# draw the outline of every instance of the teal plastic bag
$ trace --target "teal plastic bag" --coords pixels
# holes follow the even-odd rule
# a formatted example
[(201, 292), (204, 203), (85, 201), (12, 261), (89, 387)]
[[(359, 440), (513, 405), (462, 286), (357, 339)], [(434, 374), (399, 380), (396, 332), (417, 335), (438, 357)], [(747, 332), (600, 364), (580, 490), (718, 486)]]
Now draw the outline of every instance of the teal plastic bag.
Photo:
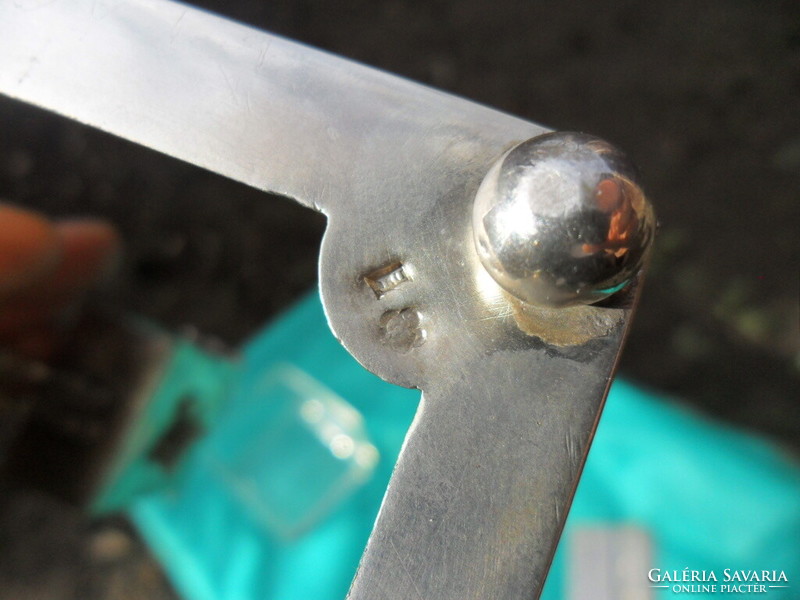
[[(193, 453), (173, 488), (139, 500), (130, 510), (131, 517), (163, 565), (179, 593), (189, 600), (343, 600), (373, 523), (396, 457), (419, 400), (419, 392), (388, 385), (359, 366), (329, 333), (317, 294), (313, 294), (253, 339), (245, 349), (237, 386), (221, 421)], [(710, 572), (766, 570), (782, 572), (788, 581), (763, 593), (736, 593), (736, 597), (800, 598), (800, 469), (795, 459), (766, 441), (715, 423), (620, 380), (612, 387), (543, 596), (547, 600), (575, 598), (572, 546), (577, 531), (594, 527), (633, 527), (647, 535), (652, 547), (652, 565), (638, 576), (658, 599), (675, 596), (672, 586), (650, 580), (648, 575), (687, 569)], [(336, 461), (310, 450), (317, 439), (338, 439), (338, 427), (350, 427), (349, 443), (334, 451), (347, 459)], [(276, 372), (300, 373), (298, 385), (274, 384)], [(263, 477), (276, 483), (259, 490), (247, 481)], [(719, 591), (709, 594), (691, 593), (691, 598), (719, 596)], [(315, 404), (315, 394), (327, 397)]]

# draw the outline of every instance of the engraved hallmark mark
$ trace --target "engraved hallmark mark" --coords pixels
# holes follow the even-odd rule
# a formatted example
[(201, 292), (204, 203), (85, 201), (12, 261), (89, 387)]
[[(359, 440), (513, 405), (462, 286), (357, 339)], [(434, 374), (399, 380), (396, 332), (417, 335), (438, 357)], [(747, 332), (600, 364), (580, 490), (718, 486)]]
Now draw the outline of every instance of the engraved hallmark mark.
[(383, 313), (379, 322), (383, 342), (399, 352), (405, 353), (412, 349), (420, 346), (425, 342), (427, 334), (421, 324), (422, 318), (421, 314), (414, 308), (404, 308), (399, 310), (390, 310)]
[(375, 294), (376, 298), (380, 299), (387, 293), (395, 289), (404, 283), (412, 280), (407, 270), (400, 261), (394, 261), (386, 265), (375, 270), (364, 276), (364, 280), (369, 286)]

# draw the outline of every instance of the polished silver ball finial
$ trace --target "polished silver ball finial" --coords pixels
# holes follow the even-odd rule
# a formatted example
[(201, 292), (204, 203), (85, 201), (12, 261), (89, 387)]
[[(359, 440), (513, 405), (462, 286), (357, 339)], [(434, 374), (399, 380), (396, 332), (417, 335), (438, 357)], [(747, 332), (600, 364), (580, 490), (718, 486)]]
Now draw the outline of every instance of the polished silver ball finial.
[(536, 137), (517, 145), (500, 158), (485, 177), (476, 195), (473, 210), (474, 239), (481, 262), (498, 284), (521, 301), (538, 306), (559, 307), (594, 303), (623, 288), (641, 267), (654, 233), (655, 216), (636, 179), (635, 168), (621, 152), (603, 140), (585, 134), (556, 132)]

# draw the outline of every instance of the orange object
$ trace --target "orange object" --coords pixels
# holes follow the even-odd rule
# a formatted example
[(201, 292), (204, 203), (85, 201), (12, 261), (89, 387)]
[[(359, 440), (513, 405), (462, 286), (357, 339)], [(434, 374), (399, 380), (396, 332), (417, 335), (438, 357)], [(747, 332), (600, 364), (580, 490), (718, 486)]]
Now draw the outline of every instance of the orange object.
[(35, 213), (0, 203), (0, 344), (33, 357), (46, 357), (51, 351), (63, 326), (65, 312), (77, 303), (99, 278), (116, 264), (120, 245), (119, 237), (110, 225), (98, 221), (78, 220), (54, 223)]

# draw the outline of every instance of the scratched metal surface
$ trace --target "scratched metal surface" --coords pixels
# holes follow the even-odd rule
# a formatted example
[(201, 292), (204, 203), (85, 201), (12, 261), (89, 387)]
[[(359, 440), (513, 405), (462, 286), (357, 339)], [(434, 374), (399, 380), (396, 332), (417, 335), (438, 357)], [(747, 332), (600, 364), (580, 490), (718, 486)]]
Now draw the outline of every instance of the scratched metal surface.
[[(543, 582), (593, 432), (627, 324), (631, 303), (589, 309), (608, 325), (594, 340), (552, 345), (547, 338), (548, 314), (541, 314), (540, 337), (525, 335), (516, 324), (513, 307), (479, 266), (471, 241), (470, 209), (475, 190), (491, 164), (508, 146), (544, 131), (541, 127), (293, 44), (180, 6), (144, 0), (140, 2), (97, 3), (4, 4), (0, 10), (0, 50), (6, 66), (0, 75), (0, 89), (14, 97), (32, 102), (265, 190), (284, 194), (329, 216), (320, 262), (321, 289), (332, 329), (358, 360), (387, 380), (424, 389), (422, 401), (350, 595), (351, 599), (412, 598), (535, 598)], [(377, 294), (372, 284), (389, 270), (404, 273), (387, 293)]]

